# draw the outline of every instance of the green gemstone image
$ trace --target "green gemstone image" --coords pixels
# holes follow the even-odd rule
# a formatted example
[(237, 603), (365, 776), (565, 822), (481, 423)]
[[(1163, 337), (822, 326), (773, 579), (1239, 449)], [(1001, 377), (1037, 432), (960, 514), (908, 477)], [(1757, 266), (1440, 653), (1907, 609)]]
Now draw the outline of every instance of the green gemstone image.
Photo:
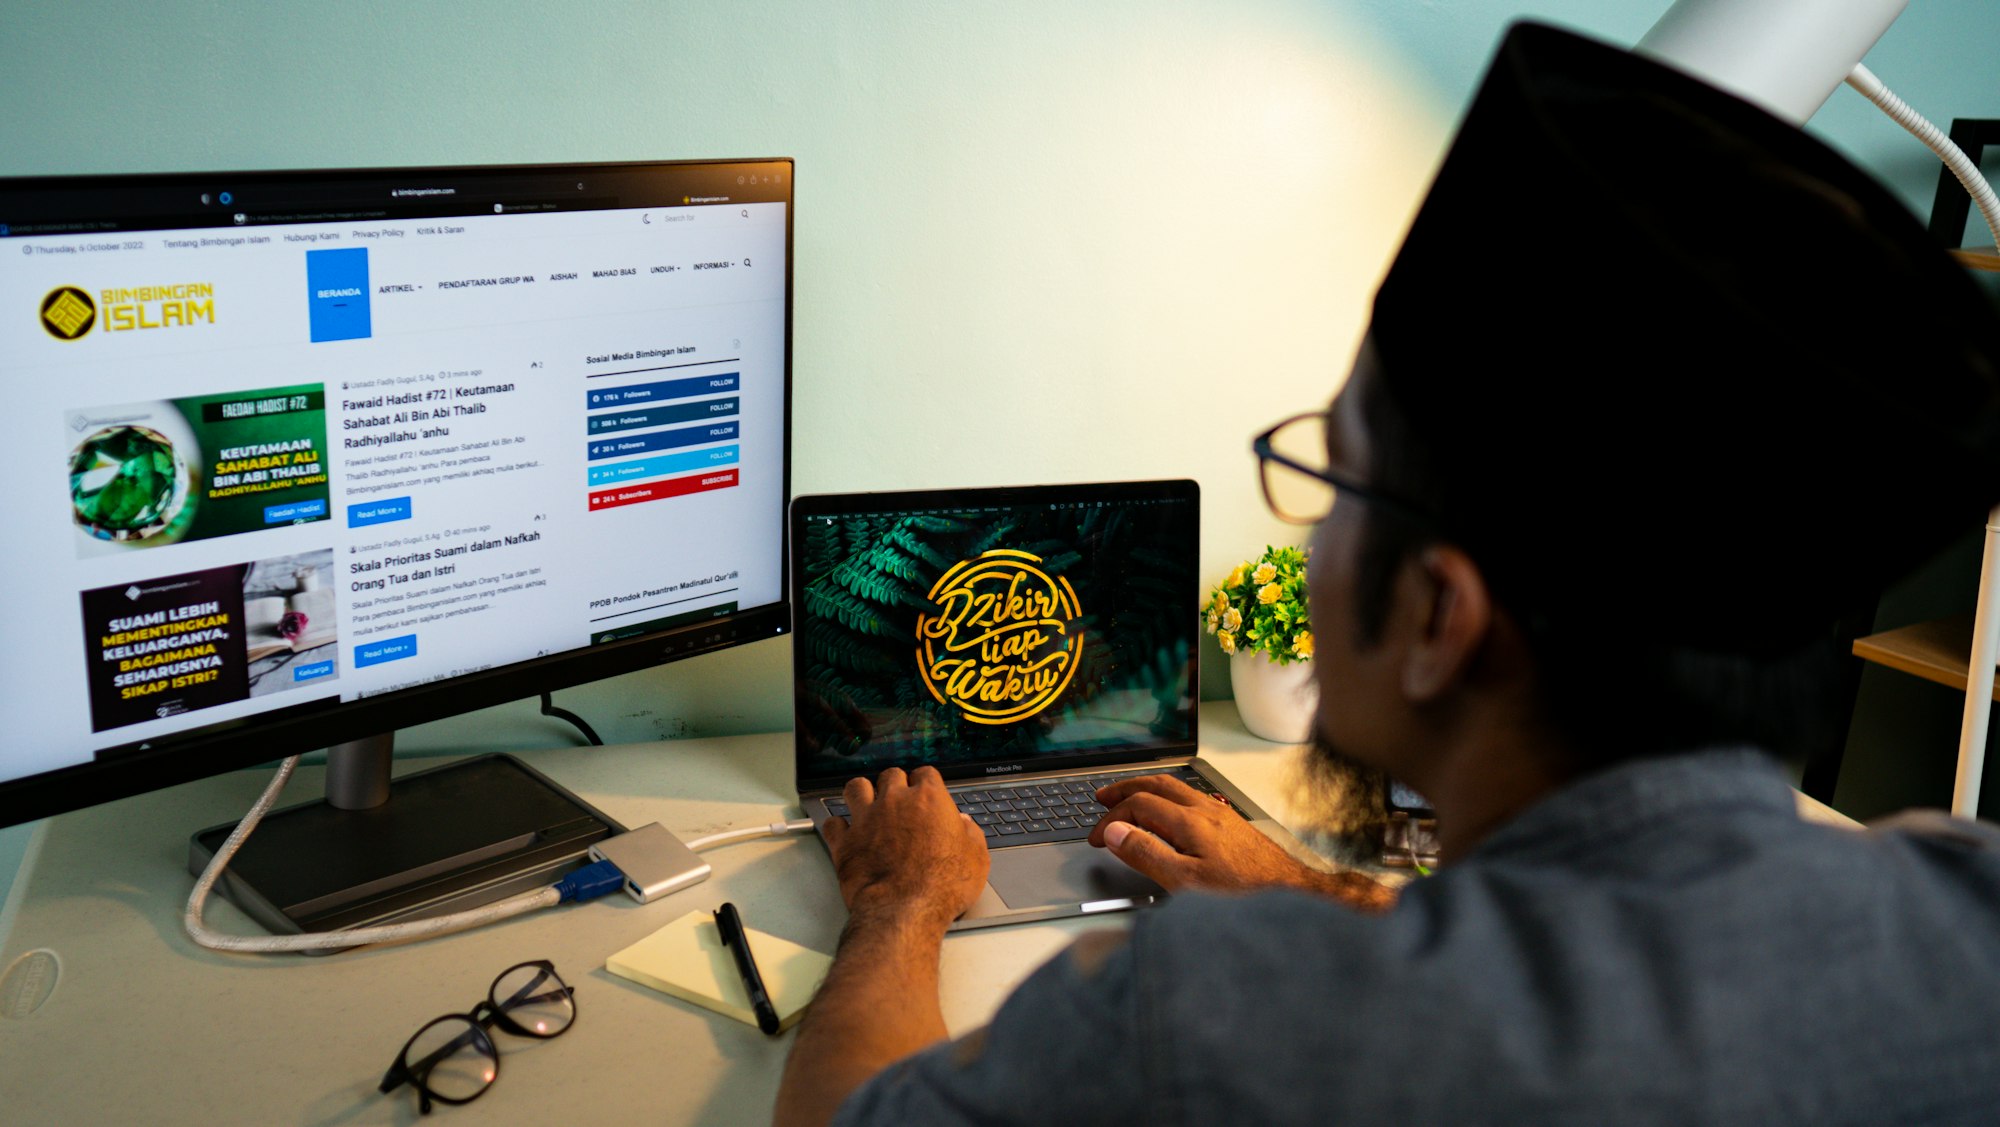
[(70, 461), (70, 486), (76, 522), (92, 535), (106, 540), (142, 540), (161, 532), (180, 513), (189, 491), (186, 467), (175, 455), (172, 442), (158, 432), (139, 426), (121, 426), (97, 431), (77, 446)]

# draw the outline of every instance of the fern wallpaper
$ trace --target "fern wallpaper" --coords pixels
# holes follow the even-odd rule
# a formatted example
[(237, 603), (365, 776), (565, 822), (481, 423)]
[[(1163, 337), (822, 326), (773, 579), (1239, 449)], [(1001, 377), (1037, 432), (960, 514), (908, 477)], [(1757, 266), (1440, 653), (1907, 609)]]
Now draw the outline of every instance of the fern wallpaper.
[[(1120, 745), (1164, 745), (1193, 738), (1198, 599), (1192, 503), (1158, 502), (854, 515), (812, 521), (803, 532), (801, 585), (804, 603), (797, 624), (795, 666), (802, 777), (824, 777), (930, 764), (943, 768), (973, 760), (1078, 754)], [(1028, 719), (1002, 725), (973, 723), (928, 690), (919, 667), (918, 616), (940, 610), (927, 596), (939, 578), (955, 565), (994, 549), (1013, 549), (1040, 557), (1039, 570), (1068, 582), (1080, 609), (1075, 673), (1052, 704)]]

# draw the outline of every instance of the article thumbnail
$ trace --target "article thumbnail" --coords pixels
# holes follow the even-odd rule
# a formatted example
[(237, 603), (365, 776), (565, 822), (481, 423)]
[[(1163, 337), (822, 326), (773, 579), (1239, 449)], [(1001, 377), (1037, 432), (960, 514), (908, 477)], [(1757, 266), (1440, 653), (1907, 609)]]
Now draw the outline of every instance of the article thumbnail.
[(102, 555), (330, 519), (330, 498), (323, 385), (310, 384), (70, 411), (67, 420), (73, 444), (69, 460), (70, 501), (80, 556)]
[(102, 731), (290, 689), (339, 677), (331, 549), (89, 590), (81, 592), (93, 730)]

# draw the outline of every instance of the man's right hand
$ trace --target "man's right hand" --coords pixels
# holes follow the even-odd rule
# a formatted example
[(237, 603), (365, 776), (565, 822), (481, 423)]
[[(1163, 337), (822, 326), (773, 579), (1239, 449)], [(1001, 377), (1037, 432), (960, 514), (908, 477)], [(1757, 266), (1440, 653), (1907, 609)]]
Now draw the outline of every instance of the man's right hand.
[(874, 782), (858, 777), (848, 781), (843, 794), (852, 814), (851, 825), (834, 818), (823, 828), (843, 896), (851, 912), (861, 909), (915, 910), (942, 928), (971, 905), (984, 888), (991, 860), (982, 832), (969, 816), (959, 813), (937, 770), (926, 765), (909, 773), (889, 767)]
[(829, 1122), (846, 1096), (888, 1065), (947, 1037), (938, 992), (941, 941), (950, 922), (974, 902), (984, 887), (991, 859), (981, 829), (956, 809), (937, 771), (928, 766), (909, 772), (890, 767), (873, 782), (856, 777), (844, 788), (852, 823), (835, 818), (824, 823), (824, 832), (850, 916), (832, 965), (795, 1040), (778, 1093), (774, 1123), (818, 1126)]
[(1251, 825), (1230, 806), (1168, 775), (1151, 775), (1124, 779), (1100, 789), (1095, 798), (1108, 809), (1088, 838), (1092, 845), (1108, 848), (1123, 861), (1171, 891), (1190, 888), (1226, 892), (1245, 892), (1284, 887), (1326, 894), (1362, 910), (1383, 911), (1394, 904), (1395, 891), (1355, 873), (1325, 873), (1305, 865)]

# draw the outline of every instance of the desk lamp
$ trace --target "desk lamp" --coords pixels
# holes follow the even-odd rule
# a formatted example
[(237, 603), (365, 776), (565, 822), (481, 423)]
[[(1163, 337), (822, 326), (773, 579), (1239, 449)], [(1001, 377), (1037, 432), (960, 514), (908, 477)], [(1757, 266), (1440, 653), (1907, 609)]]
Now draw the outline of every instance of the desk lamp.
[(1860, 60), (1907, 6), (1907, 0), (1678, 0), (1641, 39), (1634, 49), (1755, 103), (1781, 118), (1801, 126), (1844, 80), (1934, 151), (1968, 190), (2000, 244), (2000, 200), (1975, 166), (1944, 134), (1891, 92)]

